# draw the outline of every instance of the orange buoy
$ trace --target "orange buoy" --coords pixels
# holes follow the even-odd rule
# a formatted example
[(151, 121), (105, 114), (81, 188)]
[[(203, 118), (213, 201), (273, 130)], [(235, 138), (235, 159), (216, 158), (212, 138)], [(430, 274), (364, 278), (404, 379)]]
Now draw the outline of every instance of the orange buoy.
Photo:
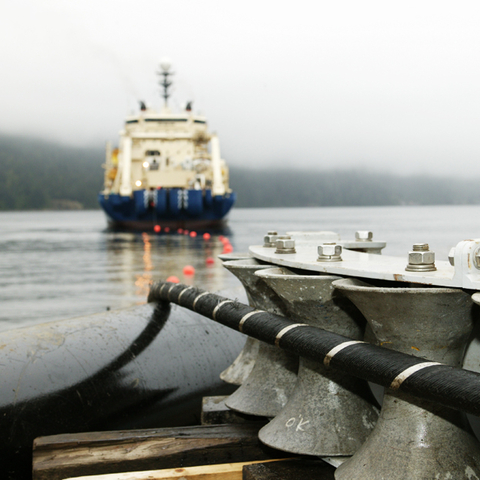
[(186, 265), (183, 269), (183, 270), (184, 275), (194, 275), (195, 273), (195, 269), (194, 267), (190, 265)]
[(183, 231), (184, 235), (188, 235), (189, 233), (190, 232), (186, 229)]
[(215, 263), (215, 261), (213, 257), (207, 257), (205, 261), (207, 265), (211, 265)]
[(170, 228), (169, 227), (165, 227), (164, 230), (165, 233), (169, 233), (170, 232)]
[(229, 253), (233, 252), (233, 248), (231, 244), (224, 244), (223, 252), (221, 253)]
[(191, 231), (190, 233), (190, 237), (194, 238), (195, 236), (196, 238), (197, 234), (195, 231)]
[(157, 233), (161, 231), (161, 229), (160, 225), (155, 225), (154, 227), (154, 231)]
[(211, 236), (208, 232), (203, 234), (203, 238), (204, 240), (208, 240), (212, 237)]
[(178, 277), (174, 276), (169, 276), (166, 280), (167, 282), (176, 283), (180, 283), (180, 279), (179, 281)]
[(183, 229), (182, 228), (178, 228), (177, 231), (177, 233), (182, 234), (183, 233)]

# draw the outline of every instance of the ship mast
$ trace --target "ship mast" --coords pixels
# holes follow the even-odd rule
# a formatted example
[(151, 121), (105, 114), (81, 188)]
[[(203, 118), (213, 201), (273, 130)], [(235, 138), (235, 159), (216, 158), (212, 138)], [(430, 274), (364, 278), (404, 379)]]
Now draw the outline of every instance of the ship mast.
[(158, 72), (159, 75), (164, 77), (159, 83), (163, 88), (164, 108), (167, 109), (167, 101), (170, 95), (168, 89), (172, 83), (169, 79), (169, 76), (174, 74), (169, 71), (171, 67), (171, 62), (169, 58), (165, 57), (161, 59), (160, 64), (162, 71)]

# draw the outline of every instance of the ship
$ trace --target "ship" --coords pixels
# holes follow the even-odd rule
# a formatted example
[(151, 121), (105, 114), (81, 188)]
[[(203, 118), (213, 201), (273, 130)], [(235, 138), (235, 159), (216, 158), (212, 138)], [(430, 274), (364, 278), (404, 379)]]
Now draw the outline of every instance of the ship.
[(171, 61), (165, 58), (160, 61), (160, 84), (163, 89), (163, 107), (159, 113), (141, 101), (138, 113), (127, 116), (124, 127), (120, 132), (119, 145), (115, 148), (108, 142), (106, 146), (106, 160), (104, 166), (104, 188), (99, 194), (99, 202), (106, 214), (109, 227), (126, 229), (159, 231), (172, 228), (195, 229), (220, 228), (225, 225), (227, 215), (234, 204), (236, 196), (229, 186), (229, 171), (226, 163), (221, 157), (218, 135), (209, 132), (206, 117), (192, 113), (192, 102), (188, 102), (181, 113), (173, 113), (168, 104), (172, 82)]

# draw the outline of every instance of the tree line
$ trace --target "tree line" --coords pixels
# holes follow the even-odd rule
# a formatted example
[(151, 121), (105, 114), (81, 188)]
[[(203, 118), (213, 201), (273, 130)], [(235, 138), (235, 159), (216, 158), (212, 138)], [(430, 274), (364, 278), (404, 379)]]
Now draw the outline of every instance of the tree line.
[[(230, 185), (237, 194), (237, 207), (272, 207), (396, 205), (409, 204), (427, 205), (446, 204), (480, 204), (480, 192), (474, 181), (441, 177), (415, 176), (405, 176), (356, 170), (302, 170), (271, 168), (259, 170), (230, 165)], [(102, 148), (77, 148), (31, 138), (0, 135), (0, 210), (19, 210), (73, 208), (98, 209), (97, 196), (103, 185), (103, 172), (104, 152)]]

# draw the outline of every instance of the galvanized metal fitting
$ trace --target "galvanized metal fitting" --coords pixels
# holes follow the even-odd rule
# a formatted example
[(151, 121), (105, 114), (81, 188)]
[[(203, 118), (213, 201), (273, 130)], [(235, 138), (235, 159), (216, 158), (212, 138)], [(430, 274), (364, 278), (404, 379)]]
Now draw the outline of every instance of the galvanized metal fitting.
[(435, 253), (429, 250), (429, 245), (425, 243), (418, 243), (413, 245), (412, 251), (409, 252), (408, 257), (408, 264), (405, 270), (413, 272), (427, 272), (436, 270), (435, 263)]
[(324, 243), (318, 247), (318, 251), (319, 257), (318, 255), (317, 261), (322, 262), (335, 262), (342, 261), (341, 255), (342, 251), (342, 246), (335, 243)]
[(355, 240), (358, 241), (372, 241), (373, 237), (373, 232), (369, 231), (356, 231), (355, 234)]
[(275, 243), (277, 238), (279, 238), (278, 232), (272, 230), (267, 232), (267, 233), (264, 237), (264, 247), (268, 247), (271, 248), (276, 246)]
[(275, 253), (278, 254), (287, 254), (296, 253), (295, 246), (295, 240), (290, 238), (280, 238), (276, 240), (276, 249)]

